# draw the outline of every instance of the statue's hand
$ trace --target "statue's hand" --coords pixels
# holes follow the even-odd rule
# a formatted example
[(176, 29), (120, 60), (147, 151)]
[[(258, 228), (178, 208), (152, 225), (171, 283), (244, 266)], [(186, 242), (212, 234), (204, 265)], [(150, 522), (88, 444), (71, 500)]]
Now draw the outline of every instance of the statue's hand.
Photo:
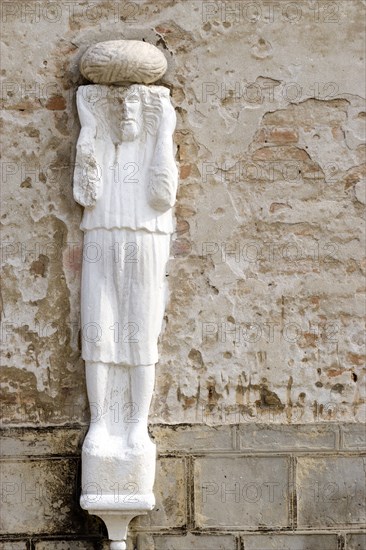
[(101, 174), (94, 155), (81, 150), (77, 157), (74, 175), (74, 199), (80, 204), (85, 207), (93, 207), (96, 203), (101, 193)]
[(168, 210), (174, 206), (176, 198), (177, 182), (177, 170), (175, 166), (170, 169), (166, 167), (162, 168), (156, 167), (151, 168), (148, 189), (148, 201), (151, 207), (159, 211), (164, 212)]

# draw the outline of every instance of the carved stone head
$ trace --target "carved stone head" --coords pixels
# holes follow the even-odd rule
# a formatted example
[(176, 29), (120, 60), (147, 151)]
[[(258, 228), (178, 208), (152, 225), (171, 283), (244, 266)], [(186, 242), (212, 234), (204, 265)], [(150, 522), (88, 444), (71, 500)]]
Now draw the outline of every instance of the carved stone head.
[(108, 103), (108, 112), (110, 119), (111, 127), (113, 128), (114, 140), (121, 141), (133, 141), (137, 139), (145, 140), (147, 135), (156, 135), (163, 112), (163, 107), (161, 97), (161, 92), (151, 87), (150, 88), (140, 85), (134, 85), (126, 88), (123, 87), (115, 88), (114, 97)]

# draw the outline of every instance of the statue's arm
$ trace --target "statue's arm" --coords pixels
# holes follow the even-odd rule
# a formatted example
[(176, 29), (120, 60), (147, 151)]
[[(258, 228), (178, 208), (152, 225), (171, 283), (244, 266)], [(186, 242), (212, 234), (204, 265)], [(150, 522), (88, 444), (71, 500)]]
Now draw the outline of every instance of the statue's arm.
[(81, 128), (76, 148), (76, 154), (74, 176), (74, 186), (73, 191), (75, 200), (84, 207), (90, 207), (94, 206), (99, 196), (101, 188), (101, 175), (96, 158), (96, 137), (97, 127), (95, 118), (88, 106), (86, 101), (83, 97), (82, 92), (79, 87), (77, 98), (77, 105)]
[(176, 123), (176, 115), (172, 106), (167, 117), (162, 123), (159, 131), (155, 148), (153, 163), (150, 169), (149, 186), (149, 202), (151, 206), (157, 210), (164, 212), (173, 207), (175, 203), (178, 183), (178, 171), (174, 157), (174, 152), (173, 135)]

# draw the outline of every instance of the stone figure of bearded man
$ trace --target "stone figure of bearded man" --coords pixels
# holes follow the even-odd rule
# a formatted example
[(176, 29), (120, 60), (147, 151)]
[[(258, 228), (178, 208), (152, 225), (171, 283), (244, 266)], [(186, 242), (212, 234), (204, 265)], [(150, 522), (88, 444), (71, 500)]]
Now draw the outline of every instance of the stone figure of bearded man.
[(178, 178), (178, 173), (174, 158), (172, 134), (175, 128), (176, 116), (169, 97), (169, 90), (162, 86), (147, 86), (138, 84), (129, 87), (96, 85), (79, 87), (77, 95), (77, 104), (81, 127), (77, 150), (74, 184), (74, 196), (76, 201), (85, 207), (81, 227), (84, 233), (81, 310), (82, 336), (82, 355), (86, 365), (87, 390), (91, 409), (92, 422), (82, 450), (94, 456), (103, 455), (106, 445), (113, 446), (113, 433), (117, 432), (109, 409), (114, 406), (112, 395), (119, 383), (118, 368), (124, 367), (130, 391), (125, 400), (132, 408), (130, 414), (133, 419), (125, 431), (124, 449), (138, 449), (146, 444), (146, 423), (154, 385), (154, 366), (158, 359), (157, 344), (164, 315), (166, 265), (169, 257), (170, 237), (173, 230), (172, 206), (175, 202)]
[(153, 489), (155, 475), (156, 447), (148, 435), (148, 413), (154, 386), (155, 364), (158, 360), (157, 344), (162, 324), (166, 300), (165, 279), (173, 222), (172, 208), (175, 202), (178, 179), (178, 171), (175, 163), (172, 136), (177, 122), (167, 87), (154, 85), (167, 71), (167, 60), (159, 49), (143, 40), (112, 40), (97, 43), (89, 47), (80, 59), (80, 72), (94, 84), (78, 87), (77, 105), (81, 128), (77, 144), (74, 177), (74, 198), (85, 208), (81, 225), (84, 236), (81, 294), (82, 354), (86, 368), (86, 382), (91, 414), (91, 423), (82, 448), (82, 488), (80, 500), (81, 507), (102, 518), (107, 527), (111, 550), (126, 550), (128, 525), (133, 517), (146, 513), (154, 507), (155, 499)]

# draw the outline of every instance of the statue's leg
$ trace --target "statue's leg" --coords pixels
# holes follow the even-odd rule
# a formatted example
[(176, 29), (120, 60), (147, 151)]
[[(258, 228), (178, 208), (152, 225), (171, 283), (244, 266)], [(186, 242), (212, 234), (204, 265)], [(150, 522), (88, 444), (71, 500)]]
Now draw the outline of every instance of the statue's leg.
[[(128, 446), (134, 448), (140, 448), (144, 447), (148, 438), (149, 438), (147, 428), (149, 410), (153, 394), (155, 378), (155, 365), (149, 365), (147, 366), (130, 366), (131, 397), (135, 411), (134, 417), (131, 422), (129, 425)], [(133, 420), (138, 420), (136, 423)]]
[[(84, 444), (84, 450), (98, 454), (98, 449), (105, 450), (105, 445), (111, 445), (110, 436), (117, 436), (123, 445), (124, 434), (123, 422), (127, 431), (127, 448), (144, 448), (149, 439), (147, 428), (149, 410), (154, 388), (155, 374), (155, 366), (128, 366), (86, 361), (86, 379), (91, 418), (90, 426)], [(110, 401), (109, 389), (111, 384), (118, 388), (122, 388), (127, 386), (128, 390), (124, 397), (119, 392), (119, 397), (116, 396), (116, 403)]]
[(108, 436), (108, 405), (107, 401), (108, 377), (110, 366), (109, 364), (100, 362), (93, 362), (85, 361), (87, 391), (91, 417), (90, 425), (87, 436), (84, 443), (84, 447), (89, 449), (101, 446)]

